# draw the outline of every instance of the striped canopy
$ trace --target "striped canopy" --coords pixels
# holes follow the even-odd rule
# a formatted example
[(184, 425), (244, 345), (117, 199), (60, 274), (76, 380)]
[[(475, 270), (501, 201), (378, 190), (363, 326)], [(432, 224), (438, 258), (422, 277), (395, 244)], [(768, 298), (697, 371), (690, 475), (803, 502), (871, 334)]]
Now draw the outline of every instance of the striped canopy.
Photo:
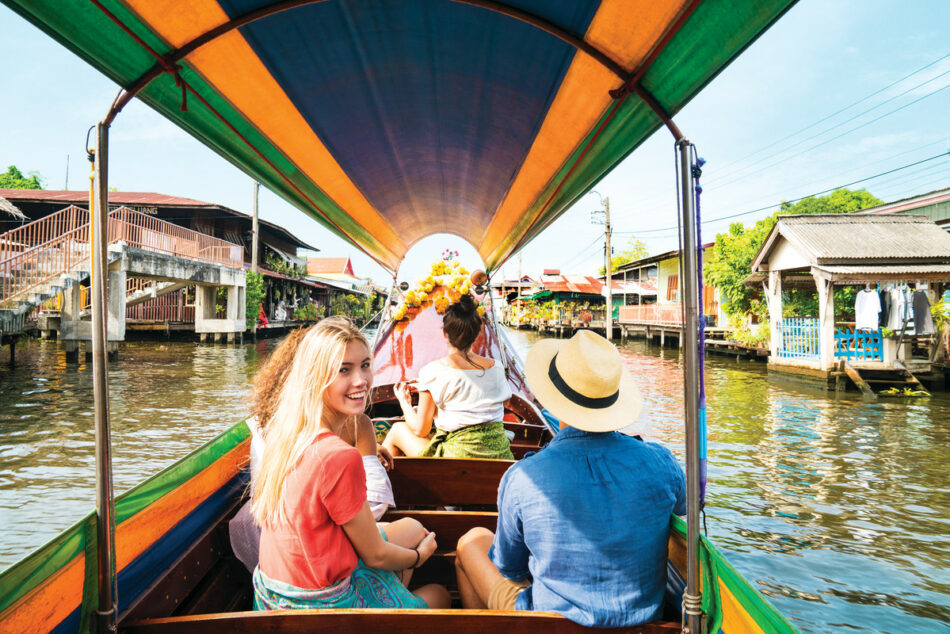
[(795, 1), (781, 0), (283, 0), (1, 0), (185, 130), (336, 233), (351, 240), (392, 271), (412, 244), (432, 233), (453, 233), (471, 242), (493, 270), (547, 226), (679, 109)]

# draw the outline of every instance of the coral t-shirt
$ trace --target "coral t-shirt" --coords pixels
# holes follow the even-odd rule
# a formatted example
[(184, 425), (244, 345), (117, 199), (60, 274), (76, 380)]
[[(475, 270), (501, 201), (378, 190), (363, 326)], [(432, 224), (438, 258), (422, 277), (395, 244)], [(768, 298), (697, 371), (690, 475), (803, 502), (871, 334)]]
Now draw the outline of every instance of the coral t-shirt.
[(285, 481), (282, 499), (291, 523), (264, 527), (261, 535), (259, 564), (263, 573), (271, 579), (306, 589), (326, 588), (343, 579), (353, 571), (357, 564), (357, 554), (341, 526), (354, 518), (366, 500), (365, 472), (359, 452), (330, 431), (321, 431)]

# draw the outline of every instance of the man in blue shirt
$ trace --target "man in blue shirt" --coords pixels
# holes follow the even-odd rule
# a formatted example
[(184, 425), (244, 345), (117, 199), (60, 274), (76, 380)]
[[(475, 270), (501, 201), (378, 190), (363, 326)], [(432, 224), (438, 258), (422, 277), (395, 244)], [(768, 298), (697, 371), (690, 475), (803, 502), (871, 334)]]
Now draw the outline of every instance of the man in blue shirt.
[(631, 424), (641, 409), (635, 380), (624, 371), (620, 355), (609, 341), (584, 329), (569, 340), (542, 340), (531, 349), (526, 360), (526, 378), (537, 399), (562, 422), (560, 432), (542, 451), (513, 465), (504, 476), (499, 487), (497, 533), (482, 528), (470, 531), (458, 542), (456, 563), (461, 599), (465, 608), (555, 611), (584, 626), (632, 626), (660, 618), (666, 579), (667, 546), (671, 513), (685, 514), (685, 476), (669, 449), (615, 431)]

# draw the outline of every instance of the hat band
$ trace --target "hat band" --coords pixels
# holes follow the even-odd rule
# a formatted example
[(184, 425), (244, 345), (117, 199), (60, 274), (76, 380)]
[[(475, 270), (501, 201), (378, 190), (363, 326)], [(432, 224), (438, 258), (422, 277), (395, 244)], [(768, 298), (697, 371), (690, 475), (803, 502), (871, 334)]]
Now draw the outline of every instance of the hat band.
[(614, 404), (619, 399), (619, 390), (608, 396), (597, 398), (588, 397), (572, 389), (564, 380), (558, 371), (555, 362), (558, 354), (555, 354), (550, 363), (549, 367), (548, 376), (552, 383), (563, 396), (572, 402), (583, 407), (591, 409), (601, 409), (606, 408)]

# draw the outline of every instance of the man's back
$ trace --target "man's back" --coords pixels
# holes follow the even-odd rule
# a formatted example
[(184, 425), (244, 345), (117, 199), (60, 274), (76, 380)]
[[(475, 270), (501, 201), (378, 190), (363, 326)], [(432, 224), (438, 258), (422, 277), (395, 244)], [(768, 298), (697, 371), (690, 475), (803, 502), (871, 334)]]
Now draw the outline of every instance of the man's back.
[(596, 434), (565, 427), (545, 450), (511, 467), (499, 486), (499, 525), (490, 556), (504, 577), (521, 580), (530, 572), (534, 582), (517, 598), (516, 609), (556, 611), (584, 625), (613, 626), (633, 625), (658, 618), (666, 582), (667, 544), (671, 512), (685, 514), (685, 481), (683, 473), (668, 449), (614, 432)]

